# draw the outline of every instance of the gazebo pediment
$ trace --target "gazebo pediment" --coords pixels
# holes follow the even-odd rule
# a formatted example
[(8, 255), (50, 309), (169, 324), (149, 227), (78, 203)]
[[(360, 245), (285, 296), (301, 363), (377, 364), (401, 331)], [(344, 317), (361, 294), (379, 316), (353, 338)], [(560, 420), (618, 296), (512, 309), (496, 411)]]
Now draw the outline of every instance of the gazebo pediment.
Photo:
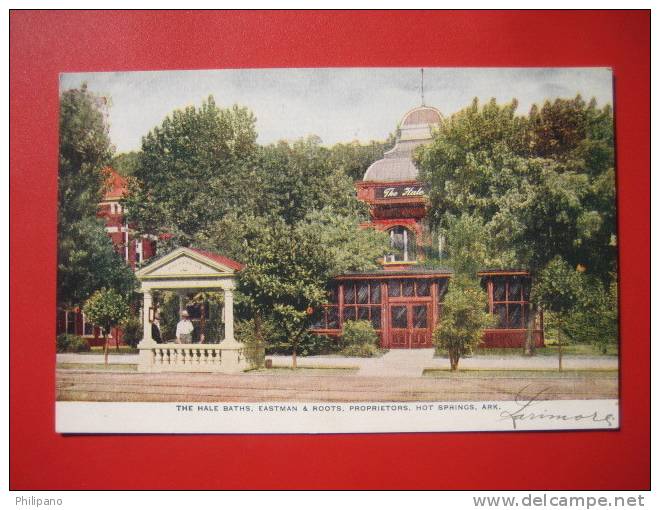
[(224, 259), (213, 254), (206, 255), (205, 252), (187, 248), (180, 248), (140, 269), (135, 275), (141, 280), (158, 279), (199, 278), (231, 276), (240, 268), (239, 264), (229, 259)]

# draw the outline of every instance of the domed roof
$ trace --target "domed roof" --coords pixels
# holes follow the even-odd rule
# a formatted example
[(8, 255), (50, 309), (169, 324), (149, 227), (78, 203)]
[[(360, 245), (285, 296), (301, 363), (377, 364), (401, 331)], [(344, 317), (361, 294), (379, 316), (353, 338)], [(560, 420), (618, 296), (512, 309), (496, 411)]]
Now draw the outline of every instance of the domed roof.
[(441, 124), (442, 120), (442, 115), (436, 108), (424, 106), (420, 106), (411, 110), (405, 114), (400, 125), (404, 126), (424, 124), (431, 125)]
[(412, 159), (412, 155), (415, 148), (430, 141), (432, 137), (432, 129), (442, 122), (442, 115), (435, 107), (419, 106), (407, 112), (402, 119), (396, 143), (393, 149), (385, 153), (383, 158), (373, 163), (364, 174), (363, 181), (413, 181), (417, 179), (418, 171)]

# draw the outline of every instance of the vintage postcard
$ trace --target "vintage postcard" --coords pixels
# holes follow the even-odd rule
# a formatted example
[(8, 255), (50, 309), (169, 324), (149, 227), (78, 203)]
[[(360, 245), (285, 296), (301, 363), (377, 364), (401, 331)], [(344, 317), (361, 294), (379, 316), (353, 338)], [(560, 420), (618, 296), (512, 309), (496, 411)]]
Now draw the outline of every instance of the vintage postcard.
[(326, 68), (318, 69), (263, 69), (62, 74), (60, 78), (56, 429), (60, 433), (336, 433), (617, 429), (619, 422), (617, 226), (612, 71), (606, 68)]

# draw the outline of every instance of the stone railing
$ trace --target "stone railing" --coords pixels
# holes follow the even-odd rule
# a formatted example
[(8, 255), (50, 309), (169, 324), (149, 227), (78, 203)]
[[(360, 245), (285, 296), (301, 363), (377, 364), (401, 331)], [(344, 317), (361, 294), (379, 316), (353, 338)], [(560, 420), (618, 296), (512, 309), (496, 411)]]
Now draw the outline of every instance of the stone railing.
[(138, 368), (140, 372), (206, 372), (237, 373), (246, 370), (250, 364), (246, 358), (243, 344), (236, 343), (228, 344), (184, 344), (169, 343), (165, 344), (139, 345), (140, 357)]

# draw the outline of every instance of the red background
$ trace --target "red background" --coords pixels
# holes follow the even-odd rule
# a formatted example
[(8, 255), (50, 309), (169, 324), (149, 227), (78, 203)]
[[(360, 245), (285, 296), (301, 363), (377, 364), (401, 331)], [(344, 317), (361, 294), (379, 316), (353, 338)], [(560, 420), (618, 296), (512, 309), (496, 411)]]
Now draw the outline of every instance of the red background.
[[(11, 307), (10, 412), (10, 487), (14, 489), (167, 488), (251, 488), (642, 489), (650, 487), (650, 317), (650, 16), (649, 12), (464, 12), (128, 12), (14, 12), (10, 14), (11, 211), (10, 292)], [(54, 433), (56, 234), (58, 72), (88, 71), (318, 66), (610, 66), (614, 69), (619, 203), (622, 342), (621, 429), (613, 432), (384, 434), (374, 435), (115, 436), (61, 436)]]

